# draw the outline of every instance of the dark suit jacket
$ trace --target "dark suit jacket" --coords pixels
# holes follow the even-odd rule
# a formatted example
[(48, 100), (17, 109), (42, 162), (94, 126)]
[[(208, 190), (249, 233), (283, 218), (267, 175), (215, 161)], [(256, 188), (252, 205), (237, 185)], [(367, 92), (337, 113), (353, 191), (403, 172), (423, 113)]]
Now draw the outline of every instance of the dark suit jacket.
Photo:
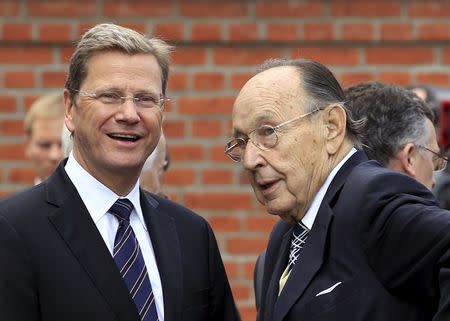
[[(68, 177), (61, 163), (55, 173), (44, 183), (0, 203), (0, 320), (19, 321), (139, 321), (138, 313), (111, 255), (74, 186)], [(152, 242), (163, 288), (165, 321), (239, 320), (224, 268), (212, 230), (204, 219), (176, 203), (140, 190), (141, 204)]]
[(263, 294), (259, 316), (260, 321), (302, 320), (327, 321), (354, 321), (358, 320), (383, 321), (450, 320), (450, 215), (448, 211), (440, 209), (429, 191), (423, 186), (410, 177), (384, 168), (374, 161), (366, 162), (363, 152), (358, 152), (351, 157), (338, 172), (327, 191), (305, 245), (282, 292), (278, 298), (279, 278), (286, 267), (292, 226), (280, 221), (272, 231), (266, 254), (262, 290)]

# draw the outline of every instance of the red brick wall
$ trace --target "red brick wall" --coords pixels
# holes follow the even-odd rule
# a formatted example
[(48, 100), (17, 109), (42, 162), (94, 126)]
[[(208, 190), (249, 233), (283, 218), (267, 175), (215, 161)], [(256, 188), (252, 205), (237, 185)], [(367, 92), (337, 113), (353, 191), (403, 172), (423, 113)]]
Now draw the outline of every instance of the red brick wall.
[(114, 22), (162, 37), (177, 46), (169, 86), (169, 96), (173, 99), (165, 115), (165, 131), (168, 136), (173, 163), (167, 178), (167, 187), (172, 197), (206, 217), (215, 230), (235, 295), (244, 320), (253, 320), (255, 314), (253, 301), (252, 276), (255, 257), (265, 246), (268, 234), (274, 221), (255, 200), (239, 168), (224, 156), (223, 147), (229, 132), (231, 106), (238, 90), (253, 72), (255, 65), (270, 57), (309, 57), (323, 62), (332, 69), (344, 85), (372, 79), (404, 85), (414, 82), (425, 82), (448, 86), (450, 81), (450, 3), (443, 1), (316, 1), (193, 1), (186, 0), (136, 1), (82, 0), (38, 1), (1, 0), (0, 8), (0, 195), (8, 195), (31, 185), (34, 174), (24, 156), (22, 126), (24, 114), (34, 99), (42, 93), (63, 86), (73, 42), (90, 26), (99, 22)]

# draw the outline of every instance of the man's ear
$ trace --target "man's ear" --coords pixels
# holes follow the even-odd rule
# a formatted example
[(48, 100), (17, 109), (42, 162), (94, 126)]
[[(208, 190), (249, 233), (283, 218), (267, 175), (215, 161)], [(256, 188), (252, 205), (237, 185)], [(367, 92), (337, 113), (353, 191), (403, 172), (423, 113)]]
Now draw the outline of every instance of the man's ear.
[(401, 171), (405, 173), (410, 176), (415, 177), (416, 175), (415, 166), (417, 155), (418, 157), (416, 146), (412, 143), (408, 143), (397, 153), (398, 165), (401, 168), (394, 168)]
[(65, 122), (66, 126), (70, 132), (73, 132), (75, 128), (73, 123), (72, 114), (74, 106), (74, 104), (71, 98), (70, 92), (66, 89), (64, 91), (64, 99), (65, 115), (64, 113), (65, 118)]
[(323, 110), (325, 126), (326, 126), (326, 144), (327, 152), (332, 155), (338, 152), (340, 148), (344, 141), (346, 132), (346, 113), (343, 107), (337, 104), (335, 105), (331, 105), (327, 107)]

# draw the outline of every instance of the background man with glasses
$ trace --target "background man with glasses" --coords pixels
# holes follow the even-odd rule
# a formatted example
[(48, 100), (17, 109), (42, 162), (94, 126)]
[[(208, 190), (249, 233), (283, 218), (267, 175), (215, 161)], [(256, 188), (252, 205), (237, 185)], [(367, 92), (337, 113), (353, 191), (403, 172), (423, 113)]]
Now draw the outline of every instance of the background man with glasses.
[(269, 213), (282, 217), (271, 233), (266, 253), (258, 321), (313, 320), (317, 321), (354, 320), (392, 321), (403, 320), (450, 320), (450, 213), (440, 208), (427, 188), (410, 177), (385, 168), (374, 161), (368, 161), (363, 151), (357, 151), (363, 123), (354, 120), (346, 104), (344, 93), (334, 76), (324, 65), (308, 60), (271, 60), (264, 64), (258, 73), (245, 84), (235, 101), (232, 114), (233, 139), (226, 145), (226, 153), (235, 161), (240, 162), (247, 173), (257, 199), (264, 205)]
[(175, 203), (139, 188), (139, 178), (144, 162), (155, 148), (160, 138), (168, 75), (170, 46), (160, 40), (146, 37), (132, 30), (111, 24), (101, 24), (92, 28), (82, 37), (71, 59), (69, 73), (64, 94), (66, 126), (73, 135), (73, 150), (46, 182), (35, 188), (0, 203), (0, 315), (2, 320), (28, 321), (95, 321), (106, 320), (129, 321), (239, 320), (223, 265), (212, 230), (203, 218)]
[(413, 92), (396, 85), (373, 82), (368, 82), (349, 87), (345, 91), (348, 105), (356, 118), (366, 118), (365, 128), (362, 140), (362, 146), (369, 159), (377, 160), (381, 165), (404, 173), (416, 179), (431, 190), (435, 183), (433, 172), (445, 169), (447, 162), (447, 158), (440, 154), (434, 124), (434, 116), (432, 111), (423, 100), (416, 96)]

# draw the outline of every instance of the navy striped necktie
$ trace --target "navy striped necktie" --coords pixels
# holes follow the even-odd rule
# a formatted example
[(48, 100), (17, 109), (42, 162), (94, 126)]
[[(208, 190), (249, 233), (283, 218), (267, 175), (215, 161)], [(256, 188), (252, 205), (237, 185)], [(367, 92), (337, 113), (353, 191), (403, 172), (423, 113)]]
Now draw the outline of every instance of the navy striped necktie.
[(108, 211), (116, 216), (119, 222), (119, 226), (115, 238), (113, 256), (121, 275), (127, 286), (136, 306), (142, 321), (158, 321), (155, 303), (150, 281), (142, 254), (136, 237), (130, 224), (130, 215), (134, 205), (127, 199), (118, 199)]

